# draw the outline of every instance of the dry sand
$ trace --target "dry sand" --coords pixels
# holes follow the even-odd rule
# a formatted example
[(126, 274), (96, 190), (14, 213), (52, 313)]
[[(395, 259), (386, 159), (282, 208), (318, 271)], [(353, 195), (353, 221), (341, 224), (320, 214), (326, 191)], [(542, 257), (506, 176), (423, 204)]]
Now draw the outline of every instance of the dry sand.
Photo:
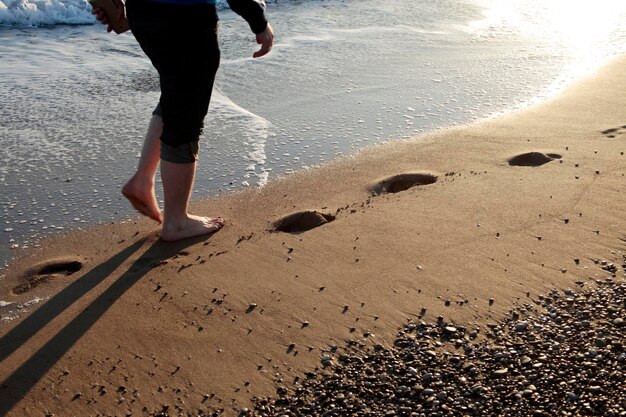
[[(626, 231), (626, 57), (621, 57), (549, 102), (510, 115), (406, 141), (372, 147), (350, 158), (274, 181), (261, 190), (251, 190), (194, 204), (195, 211), (225, 217), (228, 226), (212, 237), (176, 243), (159, 242), (155, 224), (146, 220), (102, 226), (50, 240), (43, 249), (25, 255), (12, 265), (0, 291), (0, 299), (19, 303), (38, 297), (51, 297), (20, 318), (0, 325), (0, 415), (69, 416), (147, 414), (167, 409), (172, 415), (224, 408), (224, 415), (237, 415), (239, 409), (250, 405), (250, 397), (273, 394), (277, 383), (287, 383), (320, 365), (322, 351), (358, 338), (388, 346), (400, 325), (419, 316), (432, 323), (440, 316), (450, 323), (483, 330), (514, 306), (542, 293), (603, 275), (592, 259), (617, 257), (624, 251)], [(532, 166), (512, 166), (509, 159), (530, 153), (514, 160)], [(298, 228), (315, 226), (316, 222), (325, 224), (296, 234)], [(307, 210), (319, 212), (288, 217), (284, 216)]]

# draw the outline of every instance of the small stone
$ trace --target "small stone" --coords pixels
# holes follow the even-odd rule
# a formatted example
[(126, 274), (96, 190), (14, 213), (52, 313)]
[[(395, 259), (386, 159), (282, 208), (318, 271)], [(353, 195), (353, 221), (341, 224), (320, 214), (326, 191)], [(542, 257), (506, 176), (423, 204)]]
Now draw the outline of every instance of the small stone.
[(483, 393), (487, 390), (485, 387), (478, 385), (479, 386), (474, 386), (471, 391), (473, 395), (479, 395)]
[(516, 331), (521, 332), (527, 329), (528, 327), (528, 322), (524, 321), (519, 321), (521, 322), (516, 323), (515, 328)]
[(499, 369), (493, 372), (493, 375), (496, 377), (502, 377), (507, 375), (508, 373), (508, 369), (506, 368), (501, 368), (503, 369)]

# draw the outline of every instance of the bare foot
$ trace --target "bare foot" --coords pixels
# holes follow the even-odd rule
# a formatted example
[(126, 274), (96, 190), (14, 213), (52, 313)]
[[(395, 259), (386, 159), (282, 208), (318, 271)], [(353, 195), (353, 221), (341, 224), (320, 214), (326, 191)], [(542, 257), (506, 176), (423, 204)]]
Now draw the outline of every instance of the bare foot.
[(162, 222), (163, 218), (156, 199), (154, 188), (154, 182), (152, 181), (142, 179), (134, 175), (122, 189), (122, 193), (130, 202), (135, 209), (140, 213), (160, 223)]
[(221, 229), (224, 225), (224, 220), (220, 218), (213, 218), (190, 215), (187, 218), (177, 224), (173, 222), (165, 221), (161, 234), (161, 239), (165, 241), (175, 241), (187, 238), (211, 234)]

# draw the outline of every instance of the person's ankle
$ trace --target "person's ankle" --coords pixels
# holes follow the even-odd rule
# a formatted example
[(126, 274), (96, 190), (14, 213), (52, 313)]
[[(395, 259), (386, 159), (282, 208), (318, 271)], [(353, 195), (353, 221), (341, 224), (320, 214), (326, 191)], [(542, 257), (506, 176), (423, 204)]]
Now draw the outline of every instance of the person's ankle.
[(163, 229), (174, 230), (180, 230), (184, 228), (187, 224), (190, 218), (187, 214), (182, 214), (174, 216), (170, 216), (168, 217), (165, 213), (163, 224)]

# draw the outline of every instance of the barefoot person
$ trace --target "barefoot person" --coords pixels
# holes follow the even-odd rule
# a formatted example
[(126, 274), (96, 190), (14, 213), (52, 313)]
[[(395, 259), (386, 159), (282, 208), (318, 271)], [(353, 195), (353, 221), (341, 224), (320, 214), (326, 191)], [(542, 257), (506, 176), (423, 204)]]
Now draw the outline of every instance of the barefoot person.
[[(122, 189), (122, 193), (139, 212), (162, 224), (161, 239), (173, 241), (195, 236), (207, 235), (217, 231), (224, 226), (224, 219), (196, 216), (188, 213), (188, 206), (194, 180), (199, 147), (198, 141), (203, 129), (203, 121), (207, 113), (216, 71), (219, 65), (220, 53), (218, 42), (218, 18), (216, 10), (216, 0), (127, 0), (126, 7), (119, 7), (121, 19), (126, 13), (131, 31), (159, 74), (161, 96), (150, 121), (136, 173)], [(228, 0), (231, 9), (243, 17), (256, 35), (256, 41), (262, 47), (252, 55), (256, 58), (267, 54), (273, 46), (274, 34), (264, 14), (265, 6), (263, 0)], [(155, 174), (160, 161), (164, 195), (164, 212), (162, 215), (155, 196)], [(101, 8), (95, 8), (92, 12), (101, 23), (110, 24)], [(108, 31), (113, 30), (109, 24)]]

